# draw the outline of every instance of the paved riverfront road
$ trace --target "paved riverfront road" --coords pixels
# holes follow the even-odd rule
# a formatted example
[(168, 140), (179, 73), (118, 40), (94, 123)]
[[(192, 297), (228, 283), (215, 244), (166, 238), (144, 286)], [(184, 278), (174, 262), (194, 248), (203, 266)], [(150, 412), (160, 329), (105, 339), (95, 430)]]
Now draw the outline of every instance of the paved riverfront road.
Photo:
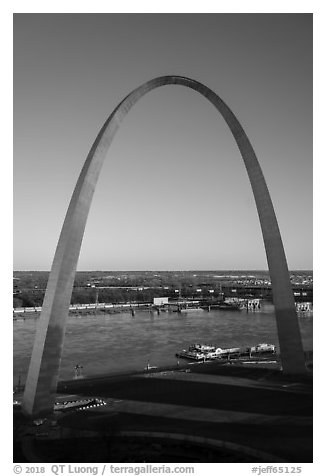
[(285, 461), (296, 462), (312, 462), (312, 377), (302, 380), (289, 382), (276, 371), (267, 371), (261, 368), (252, 370), (234, 366), (218, 366), (214, 363), (206, 366), (207, 374), (198, 373), (204, 366), (194, 366), (190, 373), (165, 371), (157, 373), (123, 377), (119, 379), (107, 379), (67, 382), (67, 392), (73, 391), (82, 396), (97, 395), (107, 399), (106, 406), (63, 416), (62, 426), (103, 430), (111, 421), (112, 416), (116, 415), (119, 422), (119, 432), (122, 434), (134, 431), (153, 434), (183, 435), (182, 438), (212, 439), (235, 448), (245, 448), (252, 461), (279, 462)]

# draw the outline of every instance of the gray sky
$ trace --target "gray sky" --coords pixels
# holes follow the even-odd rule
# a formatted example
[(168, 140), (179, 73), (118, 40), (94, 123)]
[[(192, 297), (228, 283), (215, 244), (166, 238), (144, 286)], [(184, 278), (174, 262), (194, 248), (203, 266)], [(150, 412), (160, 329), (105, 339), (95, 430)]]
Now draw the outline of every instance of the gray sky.
[[(277, 215), (290, 269), (312, 269), (312, 14), (16, 14), (14, 20), (14, 269), (50, 269), (60, 231), (72, 192), (86, 156), (102, 124), (124, 96), (144, 82), (159, 75), (176, 74), (190, 77), (203, 83), (220, 95), (238, 117), (256, 152), (268, 185)], [(259, 223), (249, 182), (240, 154), (227, 127), (212, 105), (195, 92), (179, 86), (166, 86), (150, 93), (134, 106), (125, 120), (110, 149), (97, 186), (84, 237), (78, 269), (266, 269), (267, 265)]]

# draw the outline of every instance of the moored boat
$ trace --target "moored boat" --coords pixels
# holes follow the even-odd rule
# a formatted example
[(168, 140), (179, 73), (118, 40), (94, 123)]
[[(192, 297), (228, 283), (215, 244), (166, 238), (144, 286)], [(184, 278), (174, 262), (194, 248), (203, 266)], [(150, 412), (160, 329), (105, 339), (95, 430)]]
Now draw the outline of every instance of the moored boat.
[(263, 343), (256, 346), (241, 348), (240, 347), (228, 348), (223, 349), (215, 346), (203, 344), (193, 344), (189, 346), (188, 350), (185, 349), (175, 354), (177, 358), (180, 358), (188, 360), (201, 361), (209, 361), (219, 359), (226, 359), (240, 357), (246, 357), (259, 356), (263, 354), (276, 354), (276, 346), (272, 344)]

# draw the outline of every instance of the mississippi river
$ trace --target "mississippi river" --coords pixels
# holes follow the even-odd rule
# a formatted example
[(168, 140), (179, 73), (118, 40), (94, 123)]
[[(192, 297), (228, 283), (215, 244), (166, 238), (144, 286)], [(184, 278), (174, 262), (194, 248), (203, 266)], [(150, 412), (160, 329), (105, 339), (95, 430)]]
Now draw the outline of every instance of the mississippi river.
[[(166, 312), (159, 315), (145, 311), (136, 311), (134, 318), (128, 313), (69, 316), (66, 331), (63, 356), (61, 364), (60, 379), (73, 379), (75, 364), (82, 365), (84, 376), (115, 372), (144, 369), (149, 361), (151, 366), (176, 365), (175, 353), (188, 347), (193, 343), (206, 343), (222, 347), (233, 347), (252, 346), (264, 342), (278, 345), (274, 308), (270, 303), (264, 303), (259, 311), (235, 311), (213, 310), (209, 312), (200, 310), (182, 314)], [(38, 318), (14, 321), (14, 356), (13, 361), (15, 385), (21, 376), (21, 382), (25, 383)], [(313, 350), (312, 314), (299, 316), (299, 321), (304, 349)]]

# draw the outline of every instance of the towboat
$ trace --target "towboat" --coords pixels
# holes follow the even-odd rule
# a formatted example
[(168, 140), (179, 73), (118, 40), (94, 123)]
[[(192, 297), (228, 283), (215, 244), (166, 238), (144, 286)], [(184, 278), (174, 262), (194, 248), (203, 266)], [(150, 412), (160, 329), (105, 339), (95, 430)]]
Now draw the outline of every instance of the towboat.
[(185, 349), (175, 354), (176, 357), (188, 360), (199, 361), (209, 361), (219, 359), (226, 359), (230, 358), (259, 356), (263, 354), (276, 354), (276, 346), (272, 344), (263, 343), (256, 346), (243, 348), (239, 347), (223, 349), (215, 346), (203, 344), (191, 344), (187, 350)]

